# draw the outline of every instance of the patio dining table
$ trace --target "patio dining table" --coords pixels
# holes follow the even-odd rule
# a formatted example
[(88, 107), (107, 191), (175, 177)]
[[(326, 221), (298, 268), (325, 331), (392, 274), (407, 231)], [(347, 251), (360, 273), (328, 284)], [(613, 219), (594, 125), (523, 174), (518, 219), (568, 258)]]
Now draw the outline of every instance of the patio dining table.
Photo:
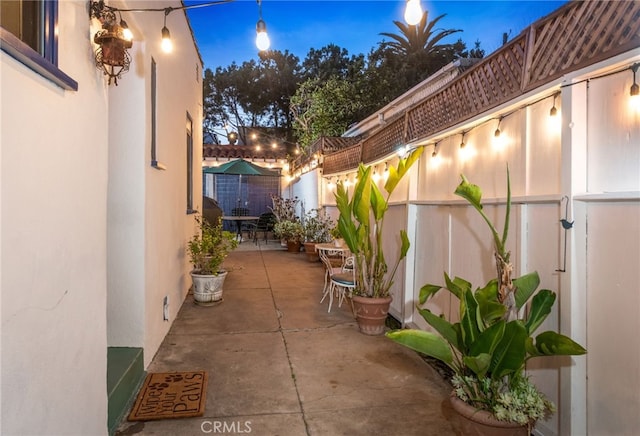
[(222, 216), (222, 220), (228, 221), (235, 222), (237, 227), (237, 236), (239, 241), (242, 242), (242, 223), (249, 221), (256, 221), (260, 218), (257, 216), (248, 216), (240, 215), (238, 216), (234, 215), (232, 216)]

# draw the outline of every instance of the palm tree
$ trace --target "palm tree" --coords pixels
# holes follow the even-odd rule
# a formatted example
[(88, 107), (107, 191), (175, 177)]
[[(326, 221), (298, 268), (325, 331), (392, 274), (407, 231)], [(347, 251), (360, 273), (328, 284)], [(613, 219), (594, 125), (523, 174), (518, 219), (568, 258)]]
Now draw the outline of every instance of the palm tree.
[(394, 41), (383, 43), (389, 47), (394, 54), (401, 56), (408, 56), (420, 54), (432, 55), (436, 54), (442, 50), (451, 48), (453, 44), (438, 44), (442, 39), (454, 33), (463, 31), (460, 29), (434, 29), (438, 21), (443, 18), (446, 14), (441, 15), (429, 22), (427, 20), (429, 12), (425, 11), (420, 21), (417, 25), (407, 25), (399, 21), (393, 21), (396, 26), (400, 29), (401, 34), (385, 33), (380, 34), (390, 38)]

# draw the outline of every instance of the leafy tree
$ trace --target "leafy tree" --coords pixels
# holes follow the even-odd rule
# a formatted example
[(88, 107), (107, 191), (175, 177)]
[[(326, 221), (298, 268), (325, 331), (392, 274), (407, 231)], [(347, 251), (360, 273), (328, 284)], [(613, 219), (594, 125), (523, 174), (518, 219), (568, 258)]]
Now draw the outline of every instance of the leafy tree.
[(308, 147), (312, 142), (322, 136), (340, 136), (353, 122), (357, 121), (356, 115), (361, 107), (361, 101), (357, 94), (357, 89), (352, 82), (341, 80), (335, 77), (331, 77), (323, 82), (313, 79), (309, 79), (302, 83), (295, 94), (291, 99), (291, 110), (295, 119), (294, 128), (299, 144), (304, 148)]
[[(264, 128), (273, 128), (272, 134), (277, 135), (279, 140), (291, 140), (291, 130), (292, 119), (289, 108), (289, 98), (294, 93), (299, 81), (299, 58), (288, 52), (270, 51), (260, 55), (259, 63), (254, 60), (245, 62), (240, 66), (234, 63), (225, 68), (218, 67), (214, 74), (209, 68), (204, 72), (204, 137), (218, 143), (220, 142), (219, 136), (226, 136), (232, 131), (239, 135), (240, 143), (248, 143), (247, 133), (259, 126)], [(222, 126), (228, 127), (223, 131)]]
[(334, 44), (330, 44), (318, 50), (311, 48), (308, 53), (302, 64), (303, 80), (316, 79), (322, 82), (327, 80), (332, 77), (347, 79), (352, 71), (352, 66), (354, 59), (349, 57), (348, 51)]
[(425, 10), (420, 21), (417, 25), (408, 25), (399, 21), (393, 22), (400, 31), (399, 34), (384, 32), (380, 34), (389, 37), (391, 41), (380, 43), (390, 49), (390, 53), (405, 61), (401, 71), (410, 87), (420, 82), (459, 56), (459, 52), (467, 47), (460, 40), (458, 44), (445, 44), (441, 41), (448, 36), (461, 31), (460, 29), (446, 29), (436, 28), (437, 23), (447, 14), (441, 15), (428, 22), (428, 12)]

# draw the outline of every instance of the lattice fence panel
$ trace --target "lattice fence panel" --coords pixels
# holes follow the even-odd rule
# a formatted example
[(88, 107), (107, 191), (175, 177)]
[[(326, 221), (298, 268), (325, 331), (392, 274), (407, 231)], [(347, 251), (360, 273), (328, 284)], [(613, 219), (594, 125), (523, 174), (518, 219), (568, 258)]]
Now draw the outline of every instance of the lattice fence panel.
[(545, 20), (538, 22), (533, 35), (534, 40), (530, 54), (531, 60), (528, 79), (527, 89), (533, 88), (570, 72), (631, 49), (640, 47), (640, 1), (581, 1), (571, 3), (571, 7), (563, 8)]
[(366, 139), (363, 143), (362, 148), (362, 159), (364, 163), (368, 163), (393, 153), (399, 146), (404, 145), (404, 117), (400, 117), (390, 122), (375, 134)]
[(522, 74), (525, 61), (525, 46), (526, 38), (523, 34), (508, 45), (468, 71), (453, 82), (446, 88), (430, 97), (408, 112), (408, 134), (409, 140), (415, 140), (437, 132), (481, 112), (489, 109), (509, 100), (521, 92)]
[(361, 144), (359, 144), (333, 153), (324, 157), (323, 170), (323, 174), (333, 174), (350, 170), (358, 167), (358, 165), (361, 161), (361, 152), (362, 148)]

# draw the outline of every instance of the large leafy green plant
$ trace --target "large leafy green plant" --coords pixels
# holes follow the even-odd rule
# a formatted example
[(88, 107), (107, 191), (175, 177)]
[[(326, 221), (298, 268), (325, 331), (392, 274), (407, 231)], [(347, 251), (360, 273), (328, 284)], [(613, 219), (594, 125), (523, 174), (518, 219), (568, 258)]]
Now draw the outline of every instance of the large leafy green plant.
[(388, 176), (384, 186), (386, 197), (381, 192), (372, 178), (372, 167), (360, 164), (358, 169), (357, 180), (351, 197), (342, 183), (338, 183), (335, 195), (336, 201), (340, 214), (338, 220), (338, 228), (342, 237), (355, 258), (356, 264), (355, 272), (356, 282), (354, 294), (362, 296), (377, 298), (389, 296), (394, 277), (400, 262), (406, 255), (410, 246), (406, 231), (400, 230), (401, 248), (392, 270), (388, 274), (388, 268), (383, 249), (383, 227), (385, 214), (389, 207), (388, 200), (400, 181), (420, 156), (423, 150), (421, 146), (399, 160), (397, 167), (390, 165), (388, 169)]
[(476, 407), (490, 412), (500, 419), (529, 425), (553, 410), (553, 406), (528, 380), (524, 373), (525, 365), (529, 359), (543, 356), (578, 355), (586, 353), (585, 349), (568, 337), (549, 330), (535, 335), (537, 329), (550, 313), (557, 295), (552, 291), (545, 289), (537, 290), (540, 280), (537, 272), (529, 273), (515, 279), (511, 278), (512, 267), (509, 254), (506, 250), (511, 200), (509, 178), (507, 170), (507, 202), (504, 228), (501, 235), (483, 211), (480, 188), (470, 183), (464, 176), (455, 193), (468, 201), (481, 215), (489, 227), (494, 239), (497, 276), (482, 287), (474, 290), (471, 283), (459, 277), (451, 278), (444, 273), (445, 286), (428, 284), (421, 288), (419, 299), (420, 306), (442, 289), (446, 289), (459, 300), (459, 322), (453, 323), (425, 308), (419, 309), (419, 313), (437, 333), (413, 329), (391, 331), (386, 334), (390, 339), (443, 362), (454, 371), (453, 383), (457, 397)]

